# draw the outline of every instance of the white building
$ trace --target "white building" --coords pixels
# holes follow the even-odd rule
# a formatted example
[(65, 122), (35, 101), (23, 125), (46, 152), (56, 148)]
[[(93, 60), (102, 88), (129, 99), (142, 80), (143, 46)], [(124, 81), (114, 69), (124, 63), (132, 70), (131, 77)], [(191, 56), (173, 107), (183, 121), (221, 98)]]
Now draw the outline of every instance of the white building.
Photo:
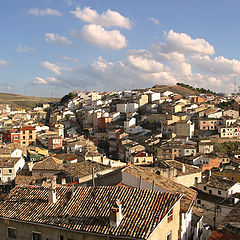
[[(22, 169), (25, 164), (25, 161), (23, 157), (21, 156), (19, 157), (4, 157), (0, 159), (0, 183), (5, 183), (13, 181), (15, 178), (18, 170)], [(15, 151), (14, 150), (13, 155), (19, 156), (20, 152), (21, 151)]]

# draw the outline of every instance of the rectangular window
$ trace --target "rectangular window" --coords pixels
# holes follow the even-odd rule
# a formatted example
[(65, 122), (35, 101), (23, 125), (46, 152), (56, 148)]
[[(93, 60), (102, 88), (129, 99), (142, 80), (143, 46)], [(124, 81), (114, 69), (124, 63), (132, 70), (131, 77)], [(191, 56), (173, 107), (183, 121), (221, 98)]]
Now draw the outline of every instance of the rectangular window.
[(218, 195), (221, 195), (221, 191), (218, 191)]
[(207, 190), (207, 187), (206, 186), (202, 187), (205, 189), (203, 190)]
[(32, 240), (41, 240), (41, 233), (36, 232), (32, 232)]
[(64, 238), (61, 234), (59, 237), (59, 240), (64, 240)]
[(9, 173), (12, 173), (12, 169), (9, 169)]
[(212, 194), (212, 190), (209, 190), (209, 194)]
[(168, 214), (168, 223), (172, 221), (173, 219), (173, 208)]
[(8, 227), (8, 238), (16, 239), (16, 228)]
[(197, 200), (197, 204), (201, 204), (201, 200)]

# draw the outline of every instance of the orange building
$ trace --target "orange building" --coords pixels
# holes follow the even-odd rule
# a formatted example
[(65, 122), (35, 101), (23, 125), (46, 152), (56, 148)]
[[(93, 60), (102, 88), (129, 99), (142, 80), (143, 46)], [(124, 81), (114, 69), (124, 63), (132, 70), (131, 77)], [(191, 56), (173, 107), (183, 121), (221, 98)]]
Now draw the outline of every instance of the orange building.
[(203, 171), (208, 170), (210, 170), (214, 167), (219, 168), (220, 164), (220, 162), (219, 157), (210, 157), (208, 163), (202, 165), (202, 169)]
[(195, 96), (191, 98), (191, 103), (202, 103), (206, 102), (207, 99), (203, 97), (199, 96)]
[(100, 127), (101, 129), (105, 129), (107, 125), (112, 124), (110, 123), (114, 120), (113, 119), (112, 117), (101, 117), (100, 120)]

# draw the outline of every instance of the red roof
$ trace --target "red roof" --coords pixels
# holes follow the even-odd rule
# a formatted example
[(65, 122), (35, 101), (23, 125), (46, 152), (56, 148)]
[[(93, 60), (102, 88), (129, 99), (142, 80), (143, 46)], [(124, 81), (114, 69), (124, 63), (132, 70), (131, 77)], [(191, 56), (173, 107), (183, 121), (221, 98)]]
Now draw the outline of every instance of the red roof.
[(240, 240), (240, 235), (232, 233), (223, 233), (218, 231), (214, 231), (211, 235), (209, 239), (207, 240)]
[(35, 130), (35, 127), (29, 126), (24, 126), (20, 128), (20, 131), (33, 130)]

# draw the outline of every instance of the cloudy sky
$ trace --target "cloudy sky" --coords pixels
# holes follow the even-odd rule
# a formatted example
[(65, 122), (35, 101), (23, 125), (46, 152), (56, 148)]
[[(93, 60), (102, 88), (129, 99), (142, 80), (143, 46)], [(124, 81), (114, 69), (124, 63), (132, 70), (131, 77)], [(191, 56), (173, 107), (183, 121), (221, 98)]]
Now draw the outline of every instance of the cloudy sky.
[(175, 84), (180, 81), (197, 87), (204, 87), (216, 91), (230, 92), (234, 90), (234, 82), (240, 86), (240, 50), (239, 46), (240, 38), (239, 16), (240, 0), (203, 0), (199, 1), (183, 0), (123, 0), (119, 1), (109, 0), (6, 0), (0, 2), (0, 91), (40, 96), (60, 96), (73, 90), (103, 90), (126, 89), (145, 87), (150, 87), (156, 84)]

